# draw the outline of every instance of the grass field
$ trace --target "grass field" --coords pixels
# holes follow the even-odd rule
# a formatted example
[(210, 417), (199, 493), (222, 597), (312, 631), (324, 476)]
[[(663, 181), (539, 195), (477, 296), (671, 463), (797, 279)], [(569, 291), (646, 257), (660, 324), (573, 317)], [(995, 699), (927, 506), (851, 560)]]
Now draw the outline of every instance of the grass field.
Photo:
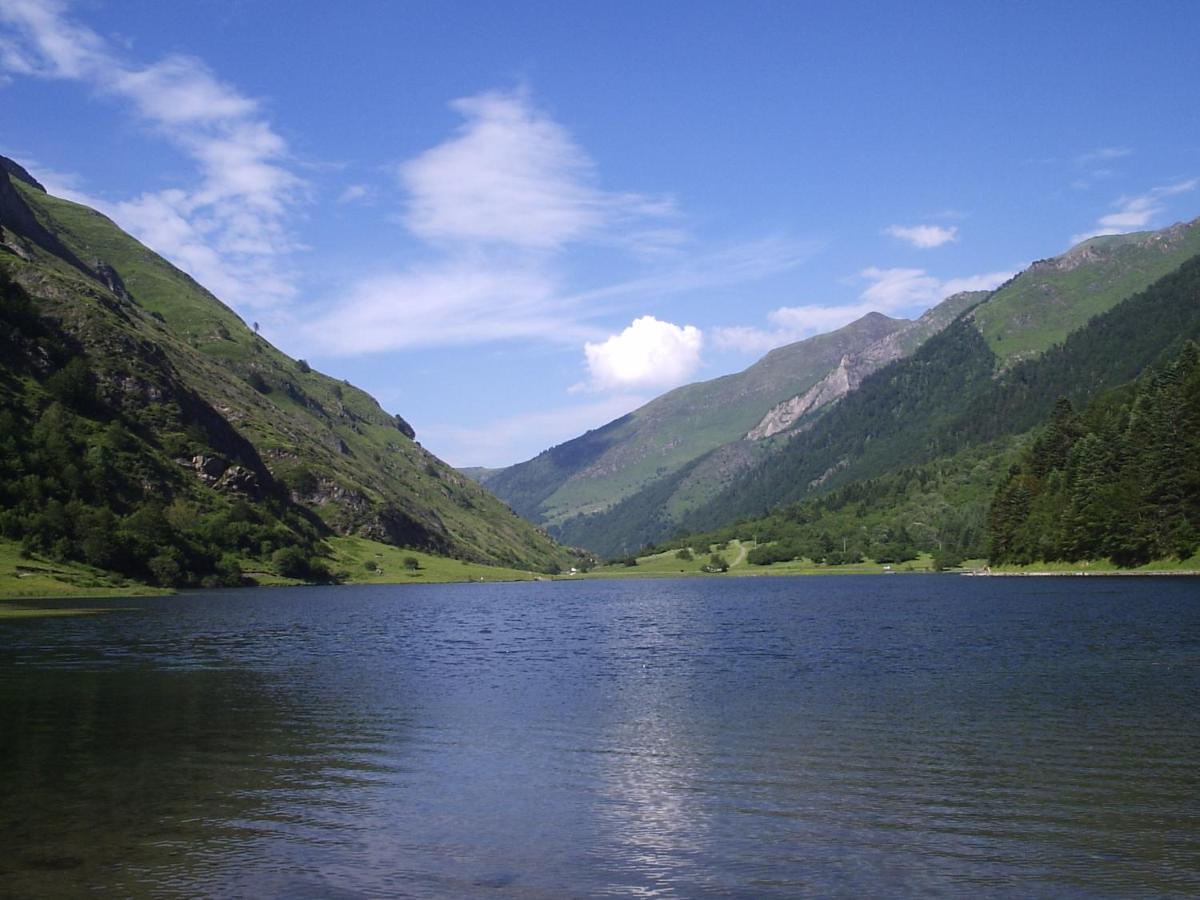
[(10, 541), (0, 540), (0, 600), (21, 599), (61, 599), (66, 600), (158, 595), (171, 592), (135, 582), (123, 581), (102, 571), (81, 564), (53, 562), (37, 556), (23, 557), (20, 552), (20, 545)]
[[(333, 570), (346, 574), (346, 583), (385, 584), (520, 581), (536, 580), (536, 574), (526, 571), (475, 564), (395, 547), (358, 537), (335, 537), (328, 541), (334, 554), (329, 564)], [(408, 558), (416, 559), (418, 567), (412, 570), (404, 564)], [(376, 567), (373, 572), (366, 567), (371, 562)]]
[[(1139, 567), (1122, 568), (1108, 560), (1100, 560), (1069, 562), (1039, 562), (1026, 565), (1009, 565), (990, 567), (990, 575), (1035, 575), (1039, 574), (1062, 575), (1113, 575), (1200, 574), (1200, 551), (1187, 559), (1181, 560), (1158, 560)], [(981, 570), (987, 565), (985, 560), (972, 560), (964, 568), (971, 570)]]

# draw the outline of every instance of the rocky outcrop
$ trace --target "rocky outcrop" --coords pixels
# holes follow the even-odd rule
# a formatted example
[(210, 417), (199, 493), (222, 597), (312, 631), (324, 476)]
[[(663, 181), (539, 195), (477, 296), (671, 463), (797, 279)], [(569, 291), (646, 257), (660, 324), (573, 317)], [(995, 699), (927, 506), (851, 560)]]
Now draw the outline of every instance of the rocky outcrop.
[(414, 429), (401, 415), (397, 414), (394, 417), (395, 426), (400, 432), (410, 439), (415, 439), (416, 435)]
[(861, 383), (860, 366), (847, 355), (835, 369), (805, 393), (782, 403), (770, 410), (759, 424), (746, 435), (747, 439), (756, 441), (772, 436), (788, 429), (805, 415), (838, 400)]
[(986, 292), (964, 292), (950, 297), (904, 327), (875, 341), (858, 354), (845, 354), (837, 366), (807, 391), (773, 407), (755, 427), (746, 434), (746, 439), (757, 441), (780, 433), (793, 427), (804, 418), (827, 407), (858, 387), (866, 377), (890, 363), (911, 353), (927, 339), (944, 328), (957, 316), (986, 296)]
[(256, 474), (243, 466), (237, 465), (231, 465), (216, 482), (215, 487), (219, 490), (243, 495), (252, 498), (258, 498), (262, 493), (262, 486)]

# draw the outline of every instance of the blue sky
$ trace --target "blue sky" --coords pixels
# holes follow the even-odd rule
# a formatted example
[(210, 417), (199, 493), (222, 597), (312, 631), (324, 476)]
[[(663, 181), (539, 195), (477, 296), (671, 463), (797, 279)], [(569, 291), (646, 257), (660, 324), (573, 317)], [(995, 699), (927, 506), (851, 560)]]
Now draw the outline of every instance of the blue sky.
[(983, 3), (428, 2), (326, 4), (245, 0), (183, 2), (0, 0), (0, 151), (25, 164), (55, 192), (93, 205), (200, 280), (285, 351), (365, 388), (413, 423), (423, 444), (456, 465), (513, 463), (628, 411), (672, 386), (739, 370), (773, 346), (839, 326), (871, 309), (911, 318), (956, 289), (988, 286), (1090, 234), (1142, 230), (1200, 216), (1200, 12), (1191, 2)]

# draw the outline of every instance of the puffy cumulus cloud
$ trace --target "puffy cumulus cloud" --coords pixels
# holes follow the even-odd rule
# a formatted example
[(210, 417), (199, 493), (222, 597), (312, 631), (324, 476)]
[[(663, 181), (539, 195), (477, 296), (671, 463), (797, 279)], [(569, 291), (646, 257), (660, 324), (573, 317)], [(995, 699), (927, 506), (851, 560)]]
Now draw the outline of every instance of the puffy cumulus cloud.
[[(498, 243), (533, 249), (553, 249), (599, 232), (610, 224), (673, 214), (671, 202), (650, 199), (637, 194), (604, 192), (593, 187), (594, 165), (564, 127), (533, 106), (527, 93), (494, 91), (453, 101), (452, 108), (465, 118), (455, 136), (399, 166), (398, 175), (411, 197), (405, 221), (413, 233), (428, 240)], [(643, 229), (637, 232), (638, 245), (644, 248), (664, 240), (673, 245), (680, 237), (674, 230)]]
[(1193, 191), (1200, 183), (1200, 178), (1193, 178), (1157, 187), (1143, 194), (1118, 200), (1115, 211), (1100, 217), (1094, 229), (1071, 236), (1072, 245), (1096, 236), (1122, 234), (1151, 227), (1154, 220), (1166, 210), (1166, 198)]
[(585, 344), (585, 355), (591, 378), (590, 387), (602, 390), (610, 389), (663, 388), (677, 385), (685, 381), (699, 366), (704, 334), (692, 325), (680, 326), (646, 315), (634, 320), (627, 328), (601, 342)]
[(884, 230), (886, 234), (909, 243), (918, 248), (924, 249), (935, 248), (956, 240), (958, 231), (957, 226), (943, 226), (922, 224), (910, 226), (893, 225)]
[(914, 317), (949, 296), (966, 291), (992, 290), (1013, 276), (1014, 271), (1000, 271), (942, 280), (921, 269), (871, 267), (858, 274), (869, 282), (855, 302), (843, 304), (808, 304), (778, 308), (767, 314), (770, 329), (747, 326), (720, 327), (711, 331), (714, 345), (721, 349), (760, 353), (779, 346), (842, 327), (873, 311), (895, 316)]
[(263, 307), (291, 298), (296, 291), (282, 257), (297, 249), (288, 235), (287, 216), (304, 194), (304, 182), (287, 168), (288, 147), (261, 114), (258, 102), (218, 79), (200, 59), (176, 55), (142, 66), (115, 52), (101, 36), (68, 18), (66, 4), (52, 0), (0, 0), (0, 65), (12, 74), (84, 82), (104, 95), (128, 102), (138, 117), (181, 150), (196, 165), (199, 178), (194, 186), (170, 188), (116, 204), (88, 199), (143, 241), (236, 306)]

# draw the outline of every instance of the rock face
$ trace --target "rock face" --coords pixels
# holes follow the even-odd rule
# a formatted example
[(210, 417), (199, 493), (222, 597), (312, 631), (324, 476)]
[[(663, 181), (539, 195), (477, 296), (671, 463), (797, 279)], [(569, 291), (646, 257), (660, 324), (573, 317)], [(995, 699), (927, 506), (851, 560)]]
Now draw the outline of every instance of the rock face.
[(400, 415), (396, 414), (394, 418), (395, 423), (398, 430), (407, 437), (415, 440), (416, 434), (412, 426)]
[(220, 490), (244, 495), (251, 498), (258, 498), (262, 492), (261, 486), (256, 474), (240, 465), (233, 465), (228, 468), (217, 481), (215, 486)]
[(862, 364), (846, 355), (837, 367), (805, 393), (778, 405), (768, 412), (761, 422), (745, 436), (750, 440), (761, 440), (786, 430), (808, 413), (819, 409), (841, 398), (860, 384), (864, 373)]
[(960, 313), (986, 296), (986, 292), (966, 292), (950, 297), (901, 329), (879, 339), (860, 352), (843, 356), (838, 365), (808, 390), (772, 408), (755, 427), (746, 434), (747, 439), (757, 441), (789, 430), (806, 416), (819, 411), (857, 389), (866, 377), (890, 363), (909, 354), (926, 339), (942, 329)]

